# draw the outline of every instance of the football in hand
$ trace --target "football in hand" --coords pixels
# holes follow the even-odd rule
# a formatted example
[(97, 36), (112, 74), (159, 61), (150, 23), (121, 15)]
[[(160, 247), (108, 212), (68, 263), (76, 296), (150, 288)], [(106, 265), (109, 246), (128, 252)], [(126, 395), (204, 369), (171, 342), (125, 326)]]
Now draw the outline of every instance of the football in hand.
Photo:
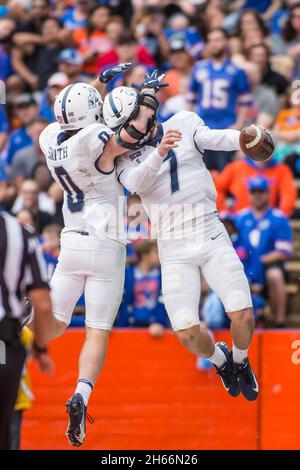
[(275, 148), (273, 140), (271, 134), (267, 130), (260, 126), (252, 125), (242, 129), (240, 135), (240, 146), (245, 155), (249, 157), (255, 161), (261, 162), (265, 162), (271, 158)]

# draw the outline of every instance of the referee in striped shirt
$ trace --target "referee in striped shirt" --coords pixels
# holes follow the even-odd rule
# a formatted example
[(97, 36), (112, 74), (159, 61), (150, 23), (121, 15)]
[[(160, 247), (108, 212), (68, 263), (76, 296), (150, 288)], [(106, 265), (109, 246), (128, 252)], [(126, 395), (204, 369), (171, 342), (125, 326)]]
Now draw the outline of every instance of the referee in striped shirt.
[(47, 335), (47, 323), (51, 322), (52, 310), (46, 268), (39, 244), (34, 235), (20, 225), (15, 218), (0, 210), (0, 449), (9, 449), (10, 441), (10, 423), (17, 396), (21, 374), (26, 356), (25, 349), (22, 344), (19, 337), (21, 322), (24, 316), (24, 305), (21, 299), (27, 295), (35, 309), (34, 334), (35, 338), (33, 353), (39, 364), (41, 369), (45, 371), (51, 367), (51, 360), (47, 351), (48, 340)]

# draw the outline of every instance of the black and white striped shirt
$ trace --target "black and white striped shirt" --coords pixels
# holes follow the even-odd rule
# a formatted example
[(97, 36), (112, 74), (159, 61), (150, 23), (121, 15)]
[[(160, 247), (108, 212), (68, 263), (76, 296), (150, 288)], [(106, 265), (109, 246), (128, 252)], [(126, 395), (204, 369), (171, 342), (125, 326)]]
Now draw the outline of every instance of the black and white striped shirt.
[(21, 318), (24, 311), (24, 307), (21, 299), (30, 289), (49, 288), (47, 280), (47, 268), (41, 250), (39, 243), (35, 236), (19, 224), (17, 219), (2, 211), (0, 213), (0, 321), (5, 317)]

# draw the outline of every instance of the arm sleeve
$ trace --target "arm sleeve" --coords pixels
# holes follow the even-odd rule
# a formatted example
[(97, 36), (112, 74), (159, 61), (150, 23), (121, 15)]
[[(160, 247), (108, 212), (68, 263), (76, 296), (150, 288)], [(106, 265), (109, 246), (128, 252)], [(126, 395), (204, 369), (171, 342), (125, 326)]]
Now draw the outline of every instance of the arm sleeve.
[(194, 132), (194, 136), (193, 136), (195, 145), (199, 151), (203, 151), (204, 149), (213, 150), (235, 151), (240, 149), (239, 138), (241, 132), (233, 129), (215, 130), (211, 129), (204, 125), (199, 125)]
[(26, 287), (28, 291), (34, 289), (49, 288), (48, 279), (47, 268), (46, 263), (43, 256), (41, 247), (36, 237), (35, 237), (27, 231), (23, 229), (25, 233), (25, 238), (27, 245), (27, 253), (25, 269), (25, 279)]
[(117, 170), (117, 177), (119, 181), (126, 189), (132, 193), (138, 192), (142, 189), (144, 190), (150, 187), (152, 183), (153, 183), (162, 164), (164, 159), (159, 154), (157, 150), (154, 150), (142, 163), (138, 163), (138, 158), (135, 162), (131, 162), (129, 157), (126, 156), (118, 158), (116, 172)]

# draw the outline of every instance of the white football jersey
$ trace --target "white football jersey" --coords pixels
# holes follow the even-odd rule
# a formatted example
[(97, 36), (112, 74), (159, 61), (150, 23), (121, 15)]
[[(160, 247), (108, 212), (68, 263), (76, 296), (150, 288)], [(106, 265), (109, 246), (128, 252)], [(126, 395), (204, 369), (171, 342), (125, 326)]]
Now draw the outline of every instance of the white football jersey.
[(52, 123), (40, 134), (40, 145), (45, 156), (48, 167), (54, 179), (64, 191), (64, 197), (63, 212), (65, 227), (64, 231), (76, 230), (89, 232), (100, 237), (118, 239), (123, 237), (123, 220), (120, 221), (116, 215), (119, 215), (119, 206), (122, 202), (123, 189), (117, 179), (115, 170), (109, 173), (100, 172), (97, 166), (105, 145), (113, 133), (109, 128), (102, 124), (92, 124), (86, 127), (73, 136), (66, 139), (58, 123)]
[[(158, 132), (155, 139), (140, 150), (127, 152), (117, 159), (117, 175), (120, 182), (130, 190), (130, 183), (131, 177), (129, 168), (135, 168), (143, 162), (159, 143), (164, 132), (170, 128), (177, 129), (182, 132), (182, 138), (178, 147), (168, 153), (154, 179), (148, 185), (146, 180), (142, 187), (137, 191), (141, 198), (151, 223), (155, 226), (156, 236), (162, 237), (171, 230), (184, 224), (190, 224), (204, 215), (216, 211), (216, 190), (212, 178), (203, 161), (203, 154), (204, 148), (220, 148), (229, 149), (238, 148), (238, 131), (226, 130), (228, 136), (227, 143), (225, 138), (220, 139), (222, 131), (213, 131), (206, 127), (197, 114), (187, 111), (181, 111), (158, 127)], [(209, 133), (213, 133), (209, 138)], [(206, 142), (207, 138), (210, 143)]]

